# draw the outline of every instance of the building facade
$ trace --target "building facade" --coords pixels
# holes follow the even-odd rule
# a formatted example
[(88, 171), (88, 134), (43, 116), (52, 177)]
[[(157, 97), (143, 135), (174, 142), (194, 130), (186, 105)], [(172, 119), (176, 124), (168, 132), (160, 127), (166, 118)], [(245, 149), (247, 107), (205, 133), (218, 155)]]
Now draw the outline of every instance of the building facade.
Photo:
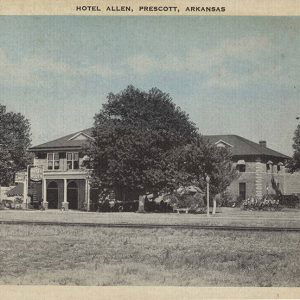
[(225, 147), (230, 149), (232, 153), (232, 160), (238, 172), (237, 180), (236, 178), (229, 187), (228, 190), (233, 196), (238, 197), (243, 200), (251, 196), (261, 198), (267, 194), (274, 194), (277, 192), (284, 194), (290, 191), (286, 188), (289, 181), (285, 167), (286, 162), (290, 157), (269, 148), (268, 149), (266, 141), (261, 141), (257, 143), (236, 135), (213, 135), (209, 136), (206, 136), (210, 141), (218, 147)]
[(43, 176), (41, 182), (33, 184), (32, 191), (37, 200), (42, 203), (45, 208), (54, 209), (59, 209), (90, 210), (90, 202), (91, 192), (89, 180), (89, 172), (83, 166), (83, 162), (85, 158), (84, 148), (92, 138), (89, 134), (91, 130), (83, 130), (83, 131), (72, 134), (53, 141), (30, 148), (29, 151), (34, 153), (34, 166), (39, 167), (43, 169)]
[[(90, 210), (91, 202), (97, 196), (90, 187), (89, 171), (83, 168), (83, 163), (86, 158), (84, 150), (87, 145), (92, 138), (90, 128), (40, 145), (34, 146), (28, 150), (34, 154), (34, 161), (33, 166), (43, 169), (43, 175), (40, 182), (31, 183), (32, 196), (40, 202), (42, 202), (45, 208), (54, 209), (63, 209)], [(255, 196), (259, 198), (266, 194), (273, 194), (278, 190), (285, 194), (286, 178), (286, 173), (284, 165), (289, 157), (285, 155), (268, 148), (265, 142), (255, 143), (242, 137), (235, 135), (210, 135), (205, 137), (217, 147), (225, 147), (231, 150), (234, 164), (238, 171), (239, 175), (237, 179), (233, 181), (228, 189), (233, 196), (245, 199), (251, 196)]]

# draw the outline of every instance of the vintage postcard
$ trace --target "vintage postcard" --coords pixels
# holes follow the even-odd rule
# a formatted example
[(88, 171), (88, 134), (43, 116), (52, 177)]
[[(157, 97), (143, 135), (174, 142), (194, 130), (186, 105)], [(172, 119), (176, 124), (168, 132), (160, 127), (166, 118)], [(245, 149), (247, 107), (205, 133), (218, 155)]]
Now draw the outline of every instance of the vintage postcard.
[(300, 298), (300, 19), (299, 1), (241, 1), (237, 0), (193, 1), (119, 1), (113, 0), (83, 1), (19, 1), (0, 0), (0, 299), (209, 299), (277, 299)]

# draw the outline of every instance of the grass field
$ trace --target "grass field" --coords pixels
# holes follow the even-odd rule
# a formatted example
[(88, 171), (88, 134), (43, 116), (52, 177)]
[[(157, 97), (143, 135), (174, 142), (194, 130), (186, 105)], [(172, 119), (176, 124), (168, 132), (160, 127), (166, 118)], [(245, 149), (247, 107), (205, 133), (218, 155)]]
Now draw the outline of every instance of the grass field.
[(283, 211), (243, 211), (238, 208), (220, 208), (220, 212), (213, 216), (207, 218), (205, 214), (194, 215), (192, 214), (184, 214), (168, 213), (164, 214), (160, 213), (148, 213), (144, 214), (132, 213), (105, 213), (72, 211), (62, 212), (58, 210), (38, 211), (6, 210), (0, 211), (0, 221), (8, 221), (12, 220), (19, 221), (38, 221), (61, 222), (81, 222), (85, 223), (120, 224), (177, 224), (221, 225), (252, 226), (289, 227), (296, 227), (300, 228), (300, 209), (286, 209)]
[(72, 227), (25, 225), (0, 225), (0, 284), (45, 284), (68, 285), (169, 285), (192, 286), (300, 286), (300, 234), (283, 232), (241, 232), (198, 230), (183, 230), (167, 228), (160, 229), (96, 228), (78, 226)]

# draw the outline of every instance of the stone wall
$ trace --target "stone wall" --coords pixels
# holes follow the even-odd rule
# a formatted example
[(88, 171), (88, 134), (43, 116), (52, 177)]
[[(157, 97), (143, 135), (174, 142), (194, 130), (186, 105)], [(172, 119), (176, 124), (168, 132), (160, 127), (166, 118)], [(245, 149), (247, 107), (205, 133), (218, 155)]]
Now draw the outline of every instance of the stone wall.
[[(260, 198), (267, 194), (275, 194), (277, 188), (283, 193), (285, 186), (285, 177), (286, 173), (284, 167), (279, 168), (278, 170), (277, 165), (274, 165), (268, 170), (265, 163), (258, 160), (256, 161), (251, 161), (245, 162), (246, 170), (245, 172), (239, 172), (238, 178), (234, 180), (231, 184), (228, 189), (230, 193), (236, 197), (240, 196), (239, 195), (239, 183), (246, 183), (246, 198), (253, 196)], [(295, 186), (296, 182), (292, 185)]]
[(283, 194), (287, 195), (296, 194), (300, 194), (300, 173), (298, 172), (296, 173), (290, 174), (288, 173), (284, 174), (283, 187)]

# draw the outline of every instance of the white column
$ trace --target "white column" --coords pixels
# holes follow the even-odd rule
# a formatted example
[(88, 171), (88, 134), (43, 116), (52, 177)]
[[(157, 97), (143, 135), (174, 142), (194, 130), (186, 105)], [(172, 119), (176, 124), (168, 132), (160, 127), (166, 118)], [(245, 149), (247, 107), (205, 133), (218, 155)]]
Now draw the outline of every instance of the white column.
[(209, 200), (210, 201), (209, 197), (210, 195), (209, 186), (209, 182), (207, 182), (207, 188), (206, 186), (207, 191), (206, 189), (207, 195), (207, 215), (209, 218), (210, 214), (210, 204)]
[(64, 197), (63, 202), (67, 202), (67, 179), (64, 179)]
[(87, 191), (87, 211), (90, 211), (90, 183), (88, 179), (86, 179)]
[(47, 209), (48, 208), (47, 195), (47, 187), (46, 180), (43, 176), (42, 185), (43, 183), (42, 191), (43, 189), (43, 201), (42, 205), (44, 209)]
[(46, 179), (43, 179), (43, 202), (47, 202), (47, 194), (46, 190), (47, 188), (46, 183)]
[[(87, 179), (85, 179), (85, 200), (84, 200), (87, 206), (88, 203), (88, 199), (87, 201), (88, 198), (87, 191)], [(88, 208), (87, 209), (88, 211)]]
[(68, 179), (64, 178), (64, 196), (63, 200), (62, 207), (64, 210), (68, 210), (68, 205), (69, 203), (67, 201), (67, 180)]
[(24, 185), (23, 188), (23, 207), (24, 209), (28, 208), (27, 202), (28, 188), (28, 181), (27, 177), (28, 171), (27, 173), (24, 180), (23, 185)]

